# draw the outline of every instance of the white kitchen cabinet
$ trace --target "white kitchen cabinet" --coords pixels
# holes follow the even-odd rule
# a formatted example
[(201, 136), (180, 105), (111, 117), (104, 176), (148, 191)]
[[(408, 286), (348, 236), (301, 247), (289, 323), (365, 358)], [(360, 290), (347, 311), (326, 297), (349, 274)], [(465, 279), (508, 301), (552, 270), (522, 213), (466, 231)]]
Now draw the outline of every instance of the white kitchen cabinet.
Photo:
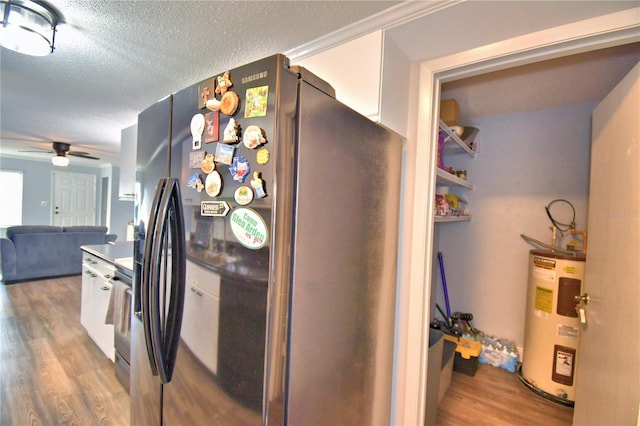
[(183, 320), (181, 334), (182, 339), (196, 357), (213, 373), (217, 375), (219, 314), (220, 298), (220, 276), (213, 272), (187, 260), (186, 279), (186, 287)]
[(379, 30), (311, 56), (298, 60), (294, 58), (297, 52), (293, 52), (292, 64), (302, 66), (331, 84), (336, 92), (336, 98), (348, 106), (373, 120), (377, 120), (379, 115), (380, 94), (382, 71), (382, 44), (383, 37), (382, 30)]
[(105, 324), (106, 314), (108, 309), (112, 285), (108, 280), (115, 274), (115, 267), (109, 263), (93, 255), (83, 252), (82, 281), (81, 308), (81, 323), (88, 333), (91, 338), (108, 358), (115, 361), (114, 338), (114, 328), (113, 324)]
[(135, 183), (136, 161), (137, 137), (137, 124), (136, 124), (121, 130), (120, 160), (119, 193), (119, 200), (134, 200), (135, 196)]

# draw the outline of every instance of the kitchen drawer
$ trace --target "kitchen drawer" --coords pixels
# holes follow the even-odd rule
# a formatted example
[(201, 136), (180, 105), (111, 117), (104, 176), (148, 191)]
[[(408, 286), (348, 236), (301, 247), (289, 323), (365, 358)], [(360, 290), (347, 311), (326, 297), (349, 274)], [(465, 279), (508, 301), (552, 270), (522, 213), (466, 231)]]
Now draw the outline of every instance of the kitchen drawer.
[(115, 273), (116, 267), (112, 264), (99, 257), (89, 253), (83, 251), (83, 264), (97, 274), (107, 279), (111, 278)]
[(186, 280), (187, 288), (191, 285), (195, 285), (208, 293), (212, 296), (216, 297), (220, 297), (220, 275), (210, 270), (200, 266), (191, 261), (187, 260), (186, 265)]

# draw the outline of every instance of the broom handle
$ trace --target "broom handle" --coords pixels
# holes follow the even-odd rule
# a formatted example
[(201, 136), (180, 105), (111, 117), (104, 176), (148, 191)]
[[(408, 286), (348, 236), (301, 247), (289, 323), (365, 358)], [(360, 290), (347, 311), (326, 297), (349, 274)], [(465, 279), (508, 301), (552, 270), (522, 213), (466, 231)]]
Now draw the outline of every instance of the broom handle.
[(438, 252), (438, 257), (442, 281), (443, 285), (443, 289), (445, 301), (445, 305), (447, 316), (447, 322), (451, 317), (451, 313), (448, 294), (447, 286), (444, 267), (443, 260), (443, 256), (441, 252)]

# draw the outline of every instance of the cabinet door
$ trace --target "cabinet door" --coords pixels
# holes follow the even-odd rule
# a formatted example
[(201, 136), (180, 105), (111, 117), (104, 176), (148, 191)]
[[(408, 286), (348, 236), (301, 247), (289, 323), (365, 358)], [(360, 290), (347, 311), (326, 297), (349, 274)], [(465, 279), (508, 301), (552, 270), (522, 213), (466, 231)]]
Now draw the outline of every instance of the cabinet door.
[(119, 199), (124, 200), (133, 200), (135, 196), (135, 183), (136, 161), (137, 133), (137, 124), (121, 130), (121, 147), (120, 164), (119, 187)]
[(95, 294), (93, 302), (94, 323), (91, 335), (94, 340), (106, 356), (113, 361), (115, 360), (114, 337), (114, 326), (111, 324), (105, 324), (106, 316), (109, 304), (112, 286), (107, 279), (101, 276), (97, 276), (95, 280)]
[(296, 65), (303, 66), (331, 84), (336, 92), (336, 98), (353, 109), (370, 118), (377, 119), (379, 112), (383, 41), (382, 29), (342, 44), (312, 56), (296, 61)]
[(187, 287), (185, 295), (184, 312), (181, 336), (184, 342), (192, 352), (202, 363), (207, 369), (217, 375), (218, 343), (219, 298), (210, 294), (202, 289), (191, 280), (187, 279)]
[(88, 331), (91, 329), (92, 315), (92, 304), (94, 287), (94, 272), (85, 264), (82, 265), (82, 279), (81, 302), (81, 311), (80, 320), (83, 327)]

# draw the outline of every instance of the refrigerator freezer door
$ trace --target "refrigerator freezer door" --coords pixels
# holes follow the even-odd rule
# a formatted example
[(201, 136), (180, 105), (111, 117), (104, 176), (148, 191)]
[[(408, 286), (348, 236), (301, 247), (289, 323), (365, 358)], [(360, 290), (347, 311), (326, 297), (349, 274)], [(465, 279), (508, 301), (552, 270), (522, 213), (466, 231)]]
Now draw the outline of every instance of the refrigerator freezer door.
[(143, 262), (147, 233), (151, 233), (149, 222), (152, 212), (157, 183), (168, 175), (169, 147), (169, 122), (171, 118), (172, 97), (170, 96), (152, 105), (138, 115), (138, 138), (136, 160), (137, 167), (136, 180), (140, 185), (140, 192), (136, 195), (135, 208), (134, 267), (133, 298), (133, 315), (131, 325), (131, 374), (130, 378), (131, 390), (131, 424), (159, 425), (161, 414), (161, 384), (154, 375), (147, 350), (144, 325), (142, 319), (142, 288)]
[(389, 424), (394, 330), (395, 294), (402, 139), (303, 82), (300, 95), (297, 181), (293, 257), (287, 389), (287, 424)]

